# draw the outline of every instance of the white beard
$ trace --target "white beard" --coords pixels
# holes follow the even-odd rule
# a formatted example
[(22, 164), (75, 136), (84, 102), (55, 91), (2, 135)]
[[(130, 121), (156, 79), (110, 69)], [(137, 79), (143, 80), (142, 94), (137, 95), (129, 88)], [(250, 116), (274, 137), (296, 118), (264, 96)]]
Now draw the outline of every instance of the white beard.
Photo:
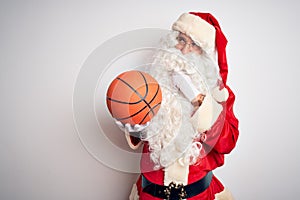
[(177, 32), (172, 32), (163, 42), (163, 49), (159, 50), (155, 55), (155, 59), (153, 64), (148, 71), (159, 83), (161, 87), (163, 97), (161, 106), (159, 111), (153, 119), (152, 118), (151, 124), (146, 130), (143, 140), (149, 142), (151, 160), (155, 163), (155, 169), (162, 167), (167, 167), (177, 160), (183, 165), (190, 164), (195, 164), (201, 156), (202, 145), (197, 138), (199, 138), (199, 134), (193, 127), (190, 120), (193, 110), (193, 106), (173, 84), (172, 81), (172, 71), (181, 71), (188, 75), (198, 90), (205, 93), (216, 86), (219, 77), (216, 65), (212, 59), (205, 55), (196, 55), (191, 53), (185, 56), (180, 51), (175, 48)]

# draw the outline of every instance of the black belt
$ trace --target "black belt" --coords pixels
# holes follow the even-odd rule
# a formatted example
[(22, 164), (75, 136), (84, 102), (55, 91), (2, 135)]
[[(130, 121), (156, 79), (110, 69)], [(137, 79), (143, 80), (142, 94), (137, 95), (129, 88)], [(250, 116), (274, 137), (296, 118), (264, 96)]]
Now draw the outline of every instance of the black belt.
[(161, 199), (174, 200), (180, 200), (188, 198), (190, 198), (199, 194), (206, 190), (209, 186), (211, 182), (213, 174), (210, 170), (206, 175), (206, 176), (199, 180), (195, 182), (188, 185), (183, 186), (183, 184), (176, 184), (173, 182), (170, 183), (169, 186), (160, 185), (153, 183), (148, 180), (142, 175), (142, 184), (143, 192), (147, 193), (153, 196)]

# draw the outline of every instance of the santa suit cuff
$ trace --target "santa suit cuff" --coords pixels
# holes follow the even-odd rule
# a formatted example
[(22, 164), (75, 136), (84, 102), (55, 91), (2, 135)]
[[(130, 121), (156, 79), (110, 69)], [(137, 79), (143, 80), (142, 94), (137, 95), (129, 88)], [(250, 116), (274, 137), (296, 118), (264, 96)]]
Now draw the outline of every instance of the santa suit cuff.
[(139, 138), (134, 137), (129, 134), (131, 133), (125, 132), (125, 137), (128, 144), (130, 148), (134, 150), (138, 149), (142, 142)]
[(204, 99), (201, 105), (193, 115), (191, 118), (191, 122), (195, 130), (202, 133), (210, 129), (215, 122), (222, 111), (223, 108), (209, 93)]

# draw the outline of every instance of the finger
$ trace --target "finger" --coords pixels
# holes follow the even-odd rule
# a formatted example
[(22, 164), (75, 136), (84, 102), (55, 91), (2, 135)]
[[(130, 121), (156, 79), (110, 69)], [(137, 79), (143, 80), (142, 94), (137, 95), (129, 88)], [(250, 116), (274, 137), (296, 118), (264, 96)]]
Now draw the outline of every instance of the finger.
[(133, 132), (133, 130), (132, 126), (128, 123), (125, 124), (125, 129), (129, 131), (129, 132)]
[(120, 127), (124, 127), (124, 124), (121, 122), (116, 120), (115, 123)]
[(142, 128), (142, 126), (138, 124), (135, 124), (133, 129), (135, 130), (133, 131), (140, 131)]
[(149, 120), (146, 124), (146, 126), (149, 126), (150, 125), (150, 121)]
[(145, 124), (144, 125), (145, 128), (149, 126), (150, 125), (150, 121), (149, 121)]
[(141, 124), (137, 124), (134, 126), (134, 130), (137, 131), (141, 131), (145, 129), (145, 128), (149, 126), (150, 122), (148, 122), (150, 121), (146, 122), (146, 124), (143, 124), (139, 125)]

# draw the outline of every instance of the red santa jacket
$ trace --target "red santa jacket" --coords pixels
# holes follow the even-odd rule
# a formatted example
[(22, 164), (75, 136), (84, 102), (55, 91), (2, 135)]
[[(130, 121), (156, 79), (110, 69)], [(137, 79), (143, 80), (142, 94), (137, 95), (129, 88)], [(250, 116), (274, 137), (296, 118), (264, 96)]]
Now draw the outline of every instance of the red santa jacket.
[[(229, 96), (226, 102), (222, 102), (223, 110), (218, 119), (215, 123), (211, 128), (206, 134), (207, 138), (203, 144), (203, 148), (208, 152), (206, 156), (200, 159), (198, 163), (194, 165), (189, 165), (188, 184), (189, 184), (199, 180), (205, 176), (208, 172), (224, 164), (224, 154), (230, 153), (235, 146), (238, 138), (239, 133), (238, 128), (238, 121), (233, 112), (233, 105), (235, 100), (235, 96), (229, 87), (225, 86), (229, 92)], [(154, 165), (149, 156), (149, 147), (147, 143), (145, 143), (143, 149), (143, 154), (141, 160), (141, 171), (146, 178), (153, 183), (163, 185), (164, 181), (164, 173), (163, 169), (157, 170), (153, 170)], [(205, 191), (198, 195), (188, 199), (189, 200), (213, 200), (215, 199), (214, 195), (219, 192), (223, 191), (224, 187), (218, 179), (214, 175), (210, 185)], [(156, 198), (146, 193), (142, 192), (141, 183), (141, 176), (137, 182), (137, 184), (140, 200), (159, 200), (159, 198)]]

